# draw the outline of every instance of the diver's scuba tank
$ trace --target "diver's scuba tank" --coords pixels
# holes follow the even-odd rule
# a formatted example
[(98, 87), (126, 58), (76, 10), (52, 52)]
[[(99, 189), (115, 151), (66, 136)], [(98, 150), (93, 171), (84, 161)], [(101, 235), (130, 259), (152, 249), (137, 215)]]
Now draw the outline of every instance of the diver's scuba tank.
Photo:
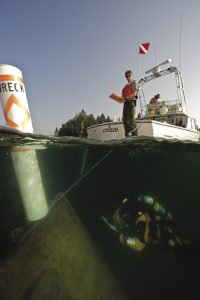
[(162, 206), (150, 196), (146, 195), (140, 195), (137, 199), (138, 202), (142, 204), (146, 204), (153, 209), (153, 211), (163, 217), (168, 221), (172, 221), (173, 220), (173, 216)]

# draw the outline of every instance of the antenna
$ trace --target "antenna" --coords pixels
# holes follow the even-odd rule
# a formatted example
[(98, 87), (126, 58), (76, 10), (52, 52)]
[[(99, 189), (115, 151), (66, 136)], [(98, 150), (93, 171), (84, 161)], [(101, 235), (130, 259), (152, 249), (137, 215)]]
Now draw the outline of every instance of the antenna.
[(181, 69), (181, 49), (182, 35), (182, 14), (180, 14), (180, 26), (179, 41), (179, 72)]
[(157, 51), (157, 47), (155, 45), (155, 51), (156, 61), (156, 65), (158, 65), (158, 60)]

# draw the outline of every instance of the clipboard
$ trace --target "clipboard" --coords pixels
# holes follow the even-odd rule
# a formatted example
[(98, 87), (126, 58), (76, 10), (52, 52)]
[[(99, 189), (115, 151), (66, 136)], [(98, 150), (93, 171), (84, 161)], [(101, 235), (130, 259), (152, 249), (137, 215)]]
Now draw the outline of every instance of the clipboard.
[(113, 100), (117, 101), (119, 103), (124, 103), (125, 102), (122, 96), (117, 95), (116, 93), (112, 93), (109, 97), (110, 98)]

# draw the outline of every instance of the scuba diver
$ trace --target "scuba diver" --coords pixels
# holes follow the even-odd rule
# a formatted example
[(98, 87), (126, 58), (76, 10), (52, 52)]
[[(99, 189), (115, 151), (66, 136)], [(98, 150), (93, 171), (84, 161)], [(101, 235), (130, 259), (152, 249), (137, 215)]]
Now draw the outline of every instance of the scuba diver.
[(112, 217), (112, 222), (110, 223), (105, 217), (101, 217), (104, 221), (115, 233), (119, 241), (125, 246), (139, 252), (141, 251), (148, 245), (158, 246), (166, 249), (176, 254), (185, 254), (185, 248), (190, 243), (178, 237), (174, 230), (174, 219), (172, 215), (152, 197), (147, 195), (140, 195), (136, 201), (130, 201), (126, 198), (122, 200), (121, 205), (117, 209)]

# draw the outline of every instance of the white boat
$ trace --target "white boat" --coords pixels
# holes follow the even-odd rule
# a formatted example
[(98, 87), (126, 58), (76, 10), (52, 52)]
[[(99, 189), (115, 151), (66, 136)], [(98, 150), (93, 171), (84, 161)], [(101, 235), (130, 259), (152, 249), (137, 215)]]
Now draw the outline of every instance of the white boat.
[[(142, 78), (138, 83), (139, 87), (138, 100), (140, 107), (140, 112), (136, 122), (137, 125), (136, 136), (183, 140), (196, 141), (200, 141), (200, 132), (196, 120), (188, 115), (187, 112), (186, 102), (183, 84), (182, 76), (177, 68), (171, 66), (161, 71), (161, 67), (166, 64), (171, 63), (171, 59), (168, 60), (145, 72), (145, 74), (151, 74)], [(147, 104), (143, 87), (145, 83), (170, 74), (174, 74), (176, 82), (177, 96), (176, 100), (167, 100), (154, 104)], [(87, 128), (88, 138), (101, 141), (118, 140), (125, 138), (125, 134), (123, 124), (122, 122), (109, 122), (91, 126)]]

